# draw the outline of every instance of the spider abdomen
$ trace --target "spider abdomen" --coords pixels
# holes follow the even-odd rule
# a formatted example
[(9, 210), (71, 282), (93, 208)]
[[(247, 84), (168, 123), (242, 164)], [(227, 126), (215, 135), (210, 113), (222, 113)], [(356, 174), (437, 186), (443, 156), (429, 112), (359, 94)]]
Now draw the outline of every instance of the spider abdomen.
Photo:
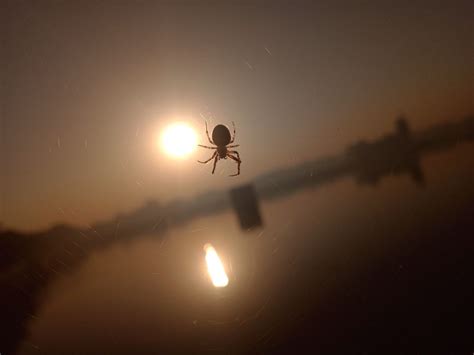
[(215, 126), (212, 133), (212, 139), (215, 145), (218, 146), (225, 146), (229, 144), (231, 140), (231, 135), (229, 129), (225, 126), (221, 124), (220, 124), (216, 126)]

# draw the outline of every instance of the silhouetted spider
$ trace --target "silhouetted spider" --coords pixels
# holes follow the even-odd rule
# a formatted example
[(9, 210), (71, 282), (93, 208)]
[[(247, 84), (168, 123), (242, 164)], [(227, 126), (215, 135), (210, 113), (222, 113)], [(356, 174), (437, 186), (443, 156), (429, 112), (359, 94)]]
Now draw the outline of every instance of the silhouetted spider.
[[(237, 162), (238, 166), (238, 173), (229, 176), (236, 176), (240, 174), (240, 168), (241, 160), (238, 152), (234, 150), (228, 150), (228, 148), (234, 148), (240, 145), (228, 145), (234, 142), (235, 138), (235, 125), (232, 121), (233, 129), (233, 136), (232, 138), (229, 129), (225, 126), (220, 124), (214, 127), (212, 134), (212, 141), (208, 132), (207, 121), (206, 124), (206, 132), (208, 139), (210, 143), (217, 147), (211, 147), (199, 144), (198, 146), (209, 149), (214, 149), (216, 150), (209, 160), (197, 162), (205, 164), (214, 159), (214, 163), (212, 173), (213, 175), (215, 170), (218, 159), (226, 159), (228, 157)], [(235, 156), (231, 155), (231, 153), (237, 155)]]

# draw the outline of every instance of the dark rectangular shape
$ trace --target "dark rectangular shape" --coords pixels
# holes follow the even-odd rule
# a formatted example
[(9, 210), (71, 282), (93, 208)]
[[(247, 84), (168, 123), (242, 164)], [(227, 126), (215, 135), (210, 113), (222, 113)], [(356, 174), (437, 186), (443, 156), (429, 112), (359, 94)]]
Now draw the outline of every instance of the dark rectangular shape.
[(262, 219), (259, 210), (258, 202), (258, 198), (254, 187), (252, 184), (248, 184), (235, 188), (231, 189), (230, 193), (231, 199), (234, 209), (236, 212), (242, 229), (247, 230), (251, 228), (262, 226)]

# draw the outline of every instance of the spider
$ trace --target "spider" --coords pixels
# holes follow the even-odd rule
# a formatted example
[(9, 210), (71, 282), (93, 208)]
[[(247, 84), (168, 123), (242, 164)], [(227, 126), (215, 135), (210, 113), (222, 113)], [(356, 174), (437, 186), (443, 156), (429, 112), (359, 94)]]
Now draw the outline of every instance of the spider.
[[(212, 141), (209, 135), (207, 124), (206, 121), (206, 132), (208, 139), (211, 144), (215, 145), (215, 147), (212, 147), (199, 144), (198, 146), (209, 149), (217, 150), (213, 154), (208, 160), (204, 161), (197, 161), (200, 163), (205, 164), (214, 159), (214, 163), (213, 167), (212, 174), (214, 174), (216, 167), (217, 161), (220, 159), (225, 159), (229, 158), (237, 162), (237, 173), (229, 176), (236, 176), (240, 174), (240, 170), (241, 160), (238, 152), (234, 150), (230, 150), (227, 148), (234, 148), (240, 145), (228, 145), (234, 142), (235, 138), (235, 125), (232, 121), (233, 129), (233, 135), (232, 138), (229, 129), (225, 126), (221, 124), (214, 127), (212, 134)], [(237, 156), (231, 155), (233, 154)]]

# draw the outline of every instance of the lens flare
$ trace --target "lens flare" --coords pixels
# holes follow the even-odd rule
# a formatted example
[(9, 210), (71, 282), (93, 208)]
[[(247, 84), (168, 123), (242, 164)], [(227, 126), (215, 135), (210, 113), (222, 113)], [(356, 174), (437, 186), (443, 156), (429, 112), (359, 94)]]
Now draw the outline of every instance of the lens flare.
[(222, 263), (214, 247), (210, 244), (205, 244), (204, 249), (206, 254), (205, 258), (207, 265), (208, 272), (212, 282), (215, 287), (226, 287), (230, 283)]
[(196, 148), (197, 144), (197, 136), (195, 132), (192, 127), (185, 123), (180, 122), (172, 124), (164, 130), (161, 138), (162, 146), (167, 154), (173, 157), (179, 158), (183, 158), (190, 154)]

